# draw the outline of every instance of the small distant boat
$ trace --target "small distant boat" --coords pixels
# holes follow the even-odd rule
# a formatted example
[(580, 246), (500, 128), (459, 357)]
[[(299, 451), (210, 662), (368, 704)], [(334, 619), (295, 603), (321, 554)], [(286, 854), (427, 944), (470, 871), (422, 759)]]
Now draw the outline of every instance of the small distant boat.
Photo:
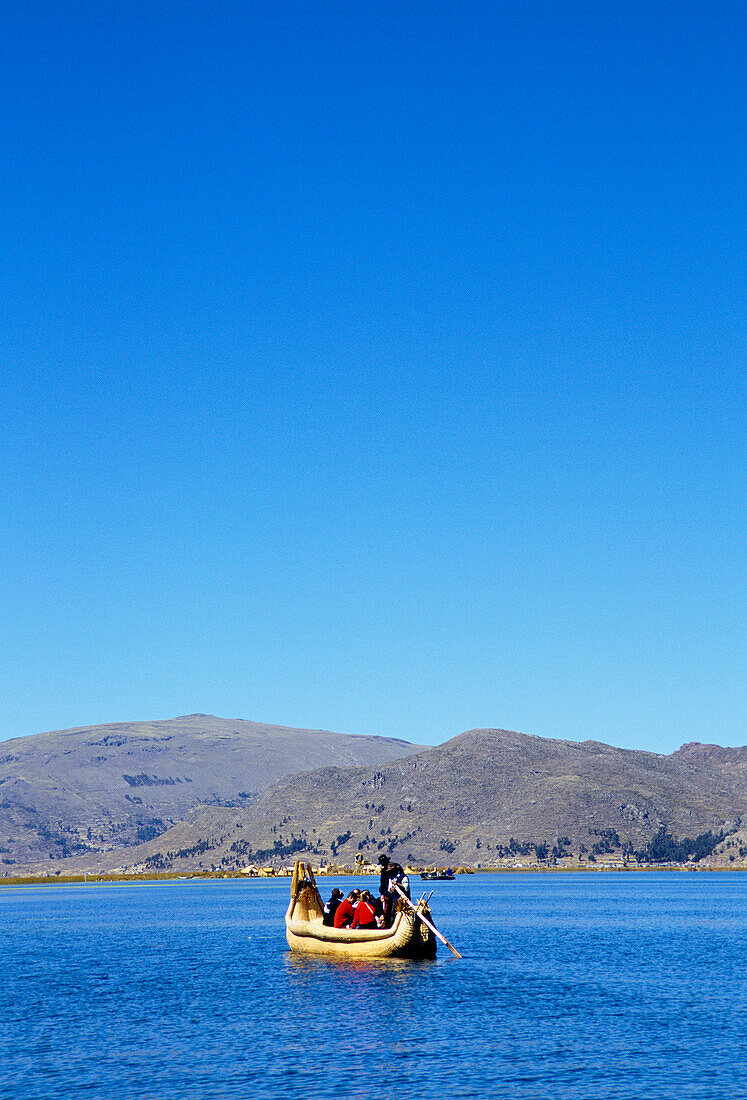
[(447, 869), (446, 871), (425, 871), (420, 873), (421, 879), (428, 881), (450, 881), (455, 879), (455, 875), (451, 869)]
[(291, 882), (290, 901), (285, 918), (287, 942), (291, 950), (296, 952), (350, 959), (377, 959), (382, 958), (427, 959), (436, 957), (436, 938), (430, 925), (431, 914), (424, 897), (416, 905), (400, 900), (392, 927), (383, 929), (366, 929), (334, 928), (323, 924), (323, 905), (311, 866), (300, 861), (296, 862)]

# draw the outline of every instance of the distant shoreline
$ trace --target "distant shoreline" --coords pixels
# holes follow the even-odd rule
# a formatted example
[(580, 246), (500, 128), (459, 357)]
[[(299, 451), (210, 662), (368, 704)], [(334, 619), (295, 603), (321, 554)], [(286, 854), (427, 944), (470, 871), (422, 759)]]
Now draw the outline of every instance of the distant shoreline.
[[(83, 874), (61, 875), (33, 875), (0, 877), (0, 886), (34, 886), (119, 884), (145, 882), (201, 880), (229, 880), (249, 882), (283, 880), (291, 876), (287, 874), (251, 876), (239, 872), (235, 873), (199, 872), (182, 874), (174, 872), (159, 873)], [(747, 871), (746, 866), (706, 866), (663, 865), (642, 867), (537, 867), (515, 868), (483, 868), (461, 872), (466, 875), (524, 875), (528, 874), (557, 875), (575, 874), (600, 875), (646, 874), (667, 872), (686, 873), (738, 873)], [(337, 871), (329, 874), (317, 873), (317, 878), (359, 878), (354, 872)], [(419, 882), (419, 875), (413, 875), (413, 882)]]

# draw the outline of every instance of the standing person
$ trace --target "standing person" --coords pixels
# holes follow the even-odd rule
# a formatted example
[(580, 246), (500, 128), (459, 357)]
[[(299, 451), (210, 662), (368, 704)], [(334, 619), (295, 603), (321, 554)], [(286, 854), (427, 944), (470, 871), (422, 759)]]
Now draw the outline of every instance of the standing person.
[(379, 892), (382, 897), (388, 892), (389, 871), (388, 869), (390, 861), (388, 856), (385, 854), (381, 854), (378, 858), (378, 862), (381, 868), (380, 877)]
[(391, 898), (391, 894), (389, 888), (389, 866), (390, 862), (389, 858), (386, 854), (382, 854), (377, 858), (381, 868), (379, 890), (381, 910), (383, 917), (383, 923), (385, 927), (389, 925), (389, 918)]
[(389, 867), (389, 887), (391, 892), (394, 893), (393, 888), (395, 884), (410, 898), (410, 888), (409, 879), (403, 867), (399, 864), (390, 862)]
[(323, 924), (327, 926), (333, 926), (335, 914), (337, 909), (341, 903), (343, 897), (342, 892), (339, 888), (333, 888), (329, 901), (324, 905), (323, 916)]
[(383, 854), (379, 858), (379, 862), (382, 868), (380, 879), (380, 894), (384, 910), (385, 926), (390, 926), (393, 920), (397, 895), (394, 889), (395, 883), (410, 898), (410, 888), (409, 879), (401, 865), (390, 861), (389, 857)]

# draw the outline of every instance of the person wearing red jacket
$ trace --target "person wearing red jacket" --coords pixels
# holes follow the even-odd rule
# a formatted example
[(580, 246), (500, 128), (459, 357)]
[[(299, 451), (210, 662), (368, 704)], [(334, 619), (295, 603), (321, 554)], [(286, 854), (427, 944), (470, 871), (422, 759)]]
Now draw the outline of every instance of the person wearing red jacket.
[(368, 891), (364, 890), (361, 896), (361, 899), (356, 909), (353, 921), (352, 928), (369, 929), (374, 929), (378, 927), (374, 906), (372, 903), (373, 899)]
[(334, 917), (334, 928), (345, 928), (350, 927), (355, 915), (355, 904), (360, 892), (354, 888), (348, 895), (339, 905), (336, 910)]

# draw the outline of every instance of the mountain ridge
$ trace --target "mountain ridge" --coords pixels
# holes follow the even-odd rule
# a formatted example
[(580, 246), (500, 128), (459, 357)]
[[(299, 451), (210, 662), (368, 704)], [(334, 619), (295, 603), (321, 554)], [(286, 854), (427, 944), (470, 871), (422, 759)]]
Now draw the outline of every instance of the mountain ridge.
[[(443, 744), (372, 764), (345, 767), (334, 764), (282, 777), (245, 806), (197, 806), (168, 831), (125, 852), (110, 852), (109, 865), (162, 869), (236, 869), (253, 862), (284, 863), (300, 852), (315, 862), (352, 864), (358, 855), (373, 861), (383, 850), (402, 862), (489, 865), (540, 849), (589, 860), (622, 857), (649, 849), (656, 839), (734, 835), (747, 811), (747, 772), (739, 765), (747, 750), (726, 748), (717, 753), (689, 749), (666, 755), (596, 743), (548, 739), (501, 729), (474, 729), (458, 735)], [(733, 855), (743, 858), (741, 840)]]
[(418, 749), (401, 739), (343, 734), (194, 714), (177, 718), (83, 726), (11, 739), (0, 746), (0, 856), (5, 867), (132, 845), (164, 832), (199, 804), (248, 804), (260, 791), (287, 773), (312, 769), (331, 762), (349, 765), (375, 763)]

